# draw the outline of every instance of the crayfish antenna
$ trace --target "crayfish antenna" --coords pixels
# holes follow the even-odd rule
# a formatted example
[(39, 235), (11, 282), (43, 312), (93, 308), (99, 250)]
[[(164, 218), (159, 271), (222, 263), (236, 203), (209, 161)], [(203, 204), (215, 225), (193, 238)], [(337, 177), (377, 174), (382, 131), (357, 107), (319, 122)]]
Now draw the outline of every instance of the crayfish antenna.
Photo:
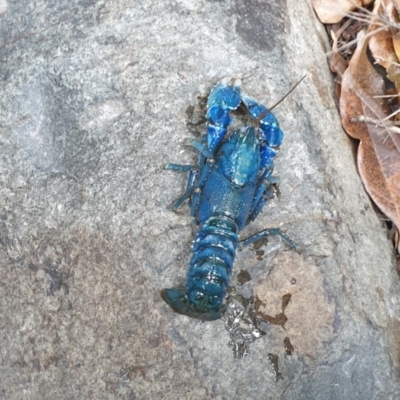
[(289, 96), (296, 88), (307, 76), (308, 75), (304, 75), (295, 85), (290, 88), (288, 92), (270, 108), (261, 113), (254, 122), (256, 128), (257, 127), (258, 127), (262, 119), (270, 113), (271, 113), (274, 108), (275, 108)]

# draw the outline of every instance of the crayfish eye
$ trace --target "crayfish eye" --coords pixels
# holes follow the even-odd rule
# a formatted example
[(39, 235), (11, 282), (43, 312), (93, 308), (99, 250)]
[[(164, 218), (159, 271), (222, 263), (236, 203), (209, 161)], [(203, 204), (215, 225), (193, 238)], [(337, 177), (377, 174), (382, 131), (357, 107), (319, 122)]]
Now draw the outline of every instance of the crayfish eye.
[(197, 292), (195, 296), (195, 300), (202, 300), (204, 298), (204, 294), (201, 292)]

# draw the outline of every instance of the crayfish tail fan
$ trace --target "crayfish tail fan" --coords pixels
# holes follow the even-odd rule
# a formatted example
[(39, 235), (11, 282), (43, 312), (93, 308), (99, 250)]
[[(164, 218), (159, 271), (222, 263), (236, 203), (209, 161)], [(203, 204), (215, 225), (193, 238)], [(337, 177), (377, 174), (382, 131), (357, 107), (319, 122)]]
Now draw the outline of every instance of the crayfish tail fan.
[(195, 309), (188, 303), (186, 294), (180, 290), (175, 288), (171, 289), (162, 289), (160, 293), (163, 300), (172, 308), (174, 312), (191, 317), (197, 319), (206, 321), (210, 321), (220, 319), (226, 310), (226, 305), (221, 305), (219, 309), (210, 311), (201, 312)]

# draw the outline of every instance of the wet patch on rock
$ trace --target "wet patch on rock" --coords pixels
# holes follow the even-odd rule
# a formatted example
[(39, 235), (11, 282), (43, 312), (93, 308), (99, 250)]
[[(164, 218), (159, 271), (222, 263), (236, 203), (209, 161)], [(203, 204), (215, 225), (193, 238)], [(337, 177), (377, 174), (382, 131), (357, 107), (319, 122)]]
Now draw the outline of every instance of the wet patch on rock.
[[(273, 330), (272, 334), (279, 344), (284, 342), (286, 337), (290, 337), (290, 342), (298, 354), (303, 355), (315, 356), (319, 350), (323, 349), (325, 342), (332, 338), (335, 313), (335, 304), (329, 300), (324, 287), (322, 275), (316, 266), (303, 260), (302, 256), (295, 253), (281, 253), (273, 261), (274, 266), (269, 276), (255, 284), (254, 292), (259, 300), (258, 312), (268, 316), (275, 315), (274, 318), (266, 318), (267, 322), (276, 323), (286, 330)], [(289, 349), (287, 340), (284, 348)]]

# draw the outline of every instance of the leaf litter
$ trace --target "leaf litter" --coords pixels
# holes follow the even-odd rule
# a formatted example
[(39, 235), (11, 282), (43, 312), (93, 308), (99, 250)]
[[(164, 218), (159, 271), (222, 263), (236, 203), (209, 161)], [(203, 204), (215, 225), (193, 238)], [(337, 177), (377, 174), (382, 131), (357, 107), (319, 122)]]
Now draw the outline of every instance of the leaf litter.
[[(357, 154), (358, 170), (366, 190), (379, 209), (389, 218), (395, 231), (400, 230), (400, 75), (400, 0), (328, 0), (313, 0), (312, 3), (315, 11), (322, 22), (326, 24), (332, 40), (332, 50), (330, 61), (330, 68), (337, 76), (337, 90), (342, 124), (348, 135), (360, 142)], [(398, 240), (394, 245), (399, 249)]]

